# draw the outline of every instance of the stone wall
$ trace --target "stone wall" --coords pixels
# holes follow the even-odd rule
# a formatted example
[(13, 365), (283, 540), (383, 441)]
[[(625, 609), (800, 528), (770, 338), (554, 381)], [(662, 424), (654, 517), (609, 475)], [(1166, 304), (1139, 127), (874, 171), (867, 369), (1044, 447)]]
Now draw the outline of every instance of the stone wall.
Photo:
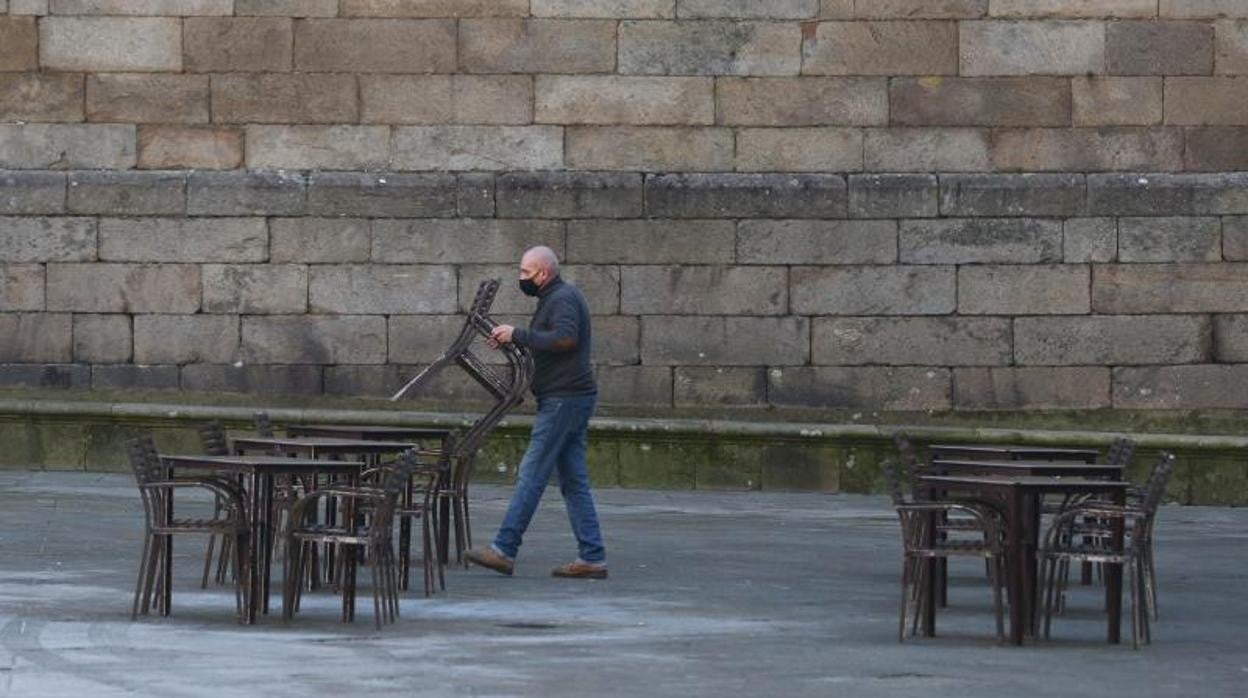
[[(842, 408), (850, 410), (1248, 408), (1248, 14), (1237, 0), (0, 0), (0, 387), (386, 396), (449, 342), (478, 281), (494, 275), (508, 280), (495, 308), (504, 319), (521, 322), (531, 306), (510, 284), (520, 252), (538, 242), (555, 247), (596, 313), (596, 355), (605, 403), (653, 408)], [(471, 386), (447, 379), (430, 396), (467, 398)]]

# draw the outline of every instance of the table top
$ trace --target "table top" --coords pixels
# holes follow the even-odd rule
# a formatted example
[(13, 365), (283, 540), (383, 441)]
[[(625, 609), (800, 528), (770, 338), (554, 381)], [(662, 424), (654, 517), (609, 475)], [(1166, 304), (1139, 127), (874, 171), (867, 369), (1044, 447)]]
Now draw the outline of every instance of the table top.
[(965, 486), (991, 488), (1013, 487), (1060, 492), (1060, 491), (1109, 492), (1126, 489), (1130, 486), (1127, 482), (1079, 477), (1043, 476), (924, 475), (919, 478), (925, 484), (941, 486)]
[(365, 466), (364, 462), (315, 459), (302, 459), (268, 455), (216, 456), (197, 454), (169, 454), (159, 456), (164, 467), (177, 468), (228, 470), (275, 470), (290, 471), (313, 470), (331, 470), (342, 471), (359, 470)]
[(269, 450), (279, 452), (300, 452), (334, 454), (356, 454), (399, 453), (418, 447), (418, 443), (364, 439), (351, 439), (323, 437), (235, 437), (231, 439), (232, 450)]
[(934, 474), (942, 474), (949, 471), (984, 471), (1002, 475), (1023, 475), (1068, 476), (1121, 478), (1124, 470), (1124, 465), (1022, 460), (982, 460), (939, 457), (932, 461), (930, 468)]
[(284, 429), (289, 436), (307, 436), (372, 440), (399, 440), (429, 438), (443, 438), (454, 430), (454, 427), (411, 427), (392, 425), (313, 424), (312, 424), (287, 424)]
[(1097, 457), (1099, 453), (1098, 449), (1090, 448), (1054, 447), (1015, 445), (958, 444), (931, 444), (928, 449), (933, 453), (957, 452), (966, 453), (1002, 454), (1029, 454), (1074, 457)]

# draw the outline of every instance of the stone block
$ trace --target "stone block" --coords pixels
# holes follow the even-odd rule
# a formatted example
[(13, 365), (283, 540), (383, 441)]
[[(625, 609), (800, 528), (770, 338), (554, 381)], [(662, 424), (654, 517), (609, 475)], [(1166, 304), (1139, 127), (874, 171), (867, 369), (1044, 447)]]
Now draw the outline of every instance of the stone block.
[(68, 362), (72, 360), (72, 315), (60, 313), (1, 313), (0, 318), (0, 362)]
[(950, 174), (940, 176), (940, 214), (947, 216), (1033, 216), (1066, 217), (1083, 215), (1086, 209), (1086, 185), (1084, 176), (1077, 174), (1028, 174)]
[(679, 0), (677, 4), (677, 16), (682, 19), (726, 18), (731, 19), (810, 19), (819, 17), (820, 0)]
[(556, 170), (563, 168), (564, 135), (561, 126), (475, 126), (439, 125), (398, 127), (394, 129), (392, 163), (395, 168), (406, 170)]
[(392, 315), (388, 320), (388, 359), (389, 363), (428, 364), (439, 358), (445, 350), (459, 334), (465, 323), (464, 315)]
[[(12, 388), (29, 388), (63, 390), (84, 390), (90, 387), (90, 366), (75, 364), (47, 364), (43, 365), (21, 364), (0, 364), (0, 386)], [(20, 464), (27, 466), (33, 461), (25, 457)], [(57, 440), (58, 444), (64, 442)]]
[(1060, 261), (1062, 240), (1061, 221), (1040, 219), (943, 219), (939, 220), (907, 220), (901, 222), (899, 233), (899, 260), (904, 263), (925, 264), (963, 264), (988, 263), (1029, 264)]
[(67, 210), (72, 213), (106, 215), (178, 215), (186, 213), (186, 179), (184, 174), (172, 172), (144, 172), (89, 171), (70, 173), (68, 178), (67, 201)]
[(1116, 220), (1109, 218), (1074, 218), (1063, 221), (1063, 261), (1068, 264), (1075, 263), (1102, 263), (1116, 261), (1118, 245)]
[(1219, 219), (1210, 217), (1158, 217), (1154, 218), (1123, 218), (1119, 220), (1118, 245), (1118, 260), (1122, 262), (1216, 262), (1222, 260), (1221, 225)]
[(565, 261), (572, 263), (622, 264), (727, 264), (733, 262), (736, 231), (732, 221), (694, 220), (642, 219), (638, 220), (587, 220), (569, 221)]
[(0, 171), (0, 215), (58, 214), (65, 212), (66, 189), (66, 175), (58, 172), (22, 171)]
[(528, 17), (528, 0), (342, 0), (340, 4), (340, 15), (346, 17), (462, 17)]
[[(733, 169), (734, 135), (731, 129), (713, 128), (626, 127), (575, 127), (567, 129), (566, 146), (567, 165), (571, 168), (597, 170), (653, 171), (724, 171)], [(551, 146), (560, 153), (565, 146), (562, 138)]]
[[(747, 439), (717, 438), (710, 445), (710, 457), (706, 460), (695, 463), (695, 488), (699, 490), (719, 490), (756, 491), (762, 489), (765, 479), (763, 471), (782, 457), (775, 446), (769, 449)], [(777, 477), (766, 480), (771, 486), (779, 488), (785, 486)], [(824, 467), (829, 471), (835, 467)]]
[(0, 264), (0, 311), (41, 311), (45, 309), (45, 267), (39, 264)]
[(791, 316), (763, 317), (702, 316), (642, 316), (641, 321), (641, 360), (644, 365), (755, 366), (798, 366), (808, 363), (810, 355), (810, 322), (808, 318)]
[(938, 181), (936, 176), (920, 174), (849, 175), (849, 216), (856, 218), (911, 218), (934, 217), (938, 214)]
[(1079, 75), (1104, 73), (1106, 54), (1105, 30), (1103, 23), (1092, 21), (1039, 20), (1035, 21), (994, 21), (968, 21), (960, 24), (960, 74), (964, 76), (993, 75)]
[(1109, 367), (1076, 367), (983, 367), (955, 368), (953, 374), (953, 396), (955, 409), (1014, 410), (1095, 409), (1110, 407), (1111, 380)]
[(865, 126), (887, 124), (889, 112), (887, 79), (866, 77), (813, 77), (742, 78), (722, 78), (717, 80), (716, 101), (717, 124), (740, 126), (811, 126), (834, 125)]
[(223, 392), (262, 395), (319, 395), (323, 389), (323, 369), (319, 366), (293, 365), (250, 365), (191, 364), (181, 367), (181, 387), (186, 391), (217, 393)]
[[(851, 19), (854, 15), (854, 0), (821, 0), (821, 5), (819, 17), (822, 19)], [(893, 0), (884, 0), (890, 2)]]
[(991, 0), (988, 12), (991, 17), (1016, 18), (1066, 18), (1070, 19), (1087, 18), (1149, 18), (1157, 16), (1157, 4), (1155, 0)]
[(1241, 389), (1248, 377), (1248, 364), (1208, 364), (1204, 365), (1131, 367), (1114, 368), (1113, 373), (1113, 405), (1119, 409), (1171, 410), (1178, 409), (1243, 409), (1248, 406), (1248, 394)]
[(368, 262), (370, 253), (369, 223), (366, 219), (352, 218), (309, 218), (274, 218), (269, 222), (270, 239), (269, 260), (274, 263), (321, 263)]
[[(737, 170), (751, 172), (840, 172), (861, 171), (863, 166), (863, 135), (861, 130), (848, 128), (811, 127), (807, 128), (737, 128), (735, 165)], [(710, 169), (712, 168), (689, 168), (668, 168), (669, 169)]]
[(305, 19), (295, 25), (294, 69), (304, 72), (378, 73), (448, 73), (456, 70), (456, 21), (448, 19)]
[(443, 174), (414, 174), (342, 172), (317, 172), (309, 176), (307, 199), (308, 214), (329, 216), (394, 217), (449, 217), (456, 215), (457, 203), (456, 179), (452, 176)]
[(1165, 18), (1191, 19), (1228, 17), (1235, 18), (1241, 18), (1248, 17), (1248, 9), (1238, 0), (1159, 0), (1159, 16)]
[(310, 312), (395, 314), (451, 313), (455, 311), (456, 275), (454, 268), (439, 266), (403, 265), (365, 266), (345, 265), (313, 266), (310, 272), (308, 297)]
[(149, 365), (115, 364), (91, 366), (91, 389), (97, 391), (131, 390), (140, 391), (154, 391), (179, 390), (180, 367), (173, 365)]
[(1239, 171), (1248, 169), (1248, 127), (1207, 127), (1186, 129), (1186, 144), (1185, 161), (1186, 169), (1197, 171)]
[(245, 128), (246, 165), (250, 169), (377, 169), (385, 166), (389, 160), (390, 128), (382, 126), (264, 126), (250, 125)]
[(1096, 174), (1088, 176), (1089, 210), (1096, 215), (1147, 216), (1216, 215), (1248, 213), (1248, 174), (1230, 172), (1213, 174)]
[(669, 75), (796, 75), (802, 70), (801, 27), (794, 23), (725, 21), (659, 22), (645, 20), (620, 22), (618, 71), (623, 74)]
[(137, 137), (137, 166), (141, 169), (191, 169), (228, 170), (240, 168), (243, 160), (243, 139), (241, 129), (192, 126), (143, 125), (139, 127)]
[(1109, 73), (1115, 75), (1210, 75), (1213, 71), (1213, 49), (1214, 27), (1207, 22), (1127, 21), (1107, 23), (1105, 27), (1106, 67)]
[(304, 213), (306, 190), (306, 179), (298, 173), (243, 172), (191, 172), (187, 178), (187, 215), (201, 215), (224, 216), (271, 215), (295, 215)]
[(679, 218), (843, 218), (847, 209), (847, 184), (842, 176), (823, 174), (660, 174), (646, 176), (646, 211), (648, 216)]
[(338, 0), (234, 0), (234, 15), (239, 16), (323, 17), (334, 17), (338, 15), (339, 5)]
[(599, 365), (635, 365), (640, 363), (640, 319), (634, 316), (612, 315), (598, 315), (593, 318), (593, 361)]
[(766, 369), (762, 367), (677, 366), (674, 370), (673, 389), (673, 402), (676, 407), (740, 406), (759, 406), (767, 404), (767, 380)]
[(625, 314), (724, 315), (779, 315), (788, 311), (788, 273), (785, 267), (699, 266), (648, 266), (626, 266), (621, 268), (621, 309)]
[(979, 172), (991, 170), (990, 135), (986, 129), (966, 128), (892, 128), (866, 130), (864, 141), (864, 170), (880, 172)]
[(458, 215), (465, 217), (491, 217), (495, 215), (496, 182), (494, 173), (462, 173), (457, 176), (457, 207)]
[(240, 335), (238, 315), (195, 314), (191, 315), (135, 315), (134, 320), (134, 362), (140, 364), (232, 363), (238, 359)]
[(715, 121), (715, 84), (712, 78), (694, 77), (679, 77), (538, 75), (535, 84), (535, 119), (538, 123), (621, 125), (709, 125)]
[(182, 20), (172, 17), (103, 17), (49, 16), (39, 21), (39, 55), (41, 68), (62, 71), (123, 72), (180, 72), (182, 68)]
[(111, 314), (75, 314), (73, 318), (73, 356), (75, 361), (85, 363), (124, 363), (130, 361), (132, 353), (131, 319), (129, 315)]
[(185, 69), (189, 72), (212, 72), (287, 71), (291, 70), (294, 38), (293, 21), (287, 18), (227, 17), (187, 18), (183, 24), (184, 57)]
[(860, 365), (974, 366), (985, 365), (1002, 365), (1011, 363), (1011, 341), (1010, 320), (1005, 318), (927, 317), (886, 318), (874, 317), (814, 318), (812, 325), (812, 363), (837, 366)]
[(654, 407), (671, 407), (673, 391), (672, 384), (672, 369), (668, 367), (640, 366), (596, 366), (595, 374), (600, 400), (605, 405), (628, 405)]
[(1231, 313), (1248, 311), (1248, 263), (1219, 263), (1097, 265), (1093, 272), (1093, 310), (1099, 313)]
[(360, 110), (362, 123), (407, 124), (500, 124), (521, 125), (533, 122), (533, 77), (526, 75), (360, 75)]
[(738, 226), (736, 245), (736, 261), (741, 264), (891, 264), (897, 260), (897, 225), (892, 221), (747, 220), (742, 220)]
[(200, 309), (201, 285), (200, 269), (197, 265), (177, 264), (96, 264), (50, 263), (47, 270), (47, 303), (48, 310), (103, 313), (194, 313)]
[(642, 178), (639, 174), (623, 173), (571, 172), (514, 172), (501, 175), (497, 181), (497, 215), (502, 218), (632, 218), (642, 216), (643, 198)]
[(0, 17), (0, 71), (33, 71), (38, 69), (38, 30), (34, 17)]
[(308, 311), (309, 280), (307, 267), (293, 264), (253, 264), (231, 265), (205, 264), (203, 268), (203, 308), (206, 313), (262, 314), (300, 313)]
[(87, 262), (96, 259), (96, 222), (93, 218), (69, 217), (0, 217), (0, 262), (23, 262), (32, 263), (55, 262)]
[(1067, 79), (1051, 77), (933, 77), (903, 78), (890, 81), (890, 123), (903, 126), (1068, 126), (1071, 122), (1071, 85)]
[(205, 123), (209, 121), (209, 82), (207, 76), (161, 74), (101, 74), (89, 76), (86, 82), (86, 114), (88, 120), (99, 122), (153, 123)]
[(859, 21), (848, 22), (822, 22), (814, 25), (814, 30), (803, 33), (801, 73), (808, 75), (957, 75), (959, 63), (958, 23), (950, 21)]
[(951, 373), (947, 368), (886, 367), (788, 367), (769, 369), (768, 374), (768, 398), (770, 403), (778, 407), (857, 409), (889, 411), (920, 411), (949, 409), (951, 405)]
[(124, 15), (151, 16), (218, 16), (231, 14), (233, 7), (233, 0), (48, 0), (51, 15)]
[(324, 367), (324, 391), (326, 395), (347, 396), (357, 398), (375, 397), (379, 398), (383, 397), (388, 398), (404, 381), (399, 380), (399, 367), (392, 365), (339, 365)]
[(268, 257), (268, 232), (265, 220), (261, 218), (102, 218), (99, 223), (99, 260), (104, 261), (133, 262), (175, 262), (188, 263), (211, 262), (264, 262)]
[(136, 163), (135, 143), (136, 130), (134, 125), (110, 124), (0, 124), (0, 168), (29, 169), (131, 169)]
[(791, 269), (791, 312), (803, 315), (940, 315), (952, 313), (956, 306), (956, 275), (953, 267), (888, 265), (843, 267), (833, 266), (810, 267), (800, 266)]
[(1208, 316), (1188, 315), (1099, 315), (1090, 317), (1021, 317), (1014, 320), (1014, 360), (1020, 365), (1133, 365), (1199, 363), (1212, 359), (1212, 324)]
[(685, 440), (657, 441), (628, 441), (619, 443), (619, 484), (623, 487), (642, 487), (652, 489), (690, 490), (695, 488), (695, 475), (697, 464), (711, 462), (711, 444)]
[[(988, 13), (990, 0), (874, 0), (870, 2), (855, 2), (854, 16), (864, 19), (972, 19), (982, 17)], [(830, 17), (829, 9), (835, 9), (837, 5), (846, 4), (843, 0), (824, 0), (824, 17)], [(844, 12), (832, 14), (841, 14), (845, 19)]]
[(469, 73), (605, 73), (614, 71), (616, 66), (616, 23), (611, 21), (579, 19), (467, 19), (459, 21), (459, 69)]
[(1215, 22), (1214, 71), (1218, 75), (1248, 75), (1248, 21), (1240, 20), (1220, 20)]
[(240, 352), (242, 360), (249, 364), (381, 364), (386, 362), (387, 348), (386, 318), (379, 316), (328, 316), (298, 315), (294, 316), (276, 316), (246, 317), (242, 319)]
[(992, 153), (993, 166), (997, 169), (1011, 171), (1103, 171), (1107, 170), (1170, 171), (1181, 169), (1183, 160), (1183, 134), (1175, 128), (1107, 127), (1095, 129), (1006, 129), (995, 132)]
[(415, 219), (411, 220), (377, 220), (372, 222), (372, 261), (381, 264), (443, 264), (484, 263), (517, 264), (526, 250), (537, 245), (549, 245), (558, 253), (562, 249), (563, 226), (559, 221), (537, 220), (443, 219)]
[(529, 0), (530, 12), (535, 17), (570, 18), (632, 19), (671, 19), (675, 17), (676, 7), (676, 0)]
[[(492, 307), (492, 314), (497, 315), (510, 313), (524, 316), (513, 319), (525, 325), (535, 307), (535, 300), (520, 293), (515, 283), (517, 265), (514, 261), (505, 265), (465, 265), (460, 267), (458, 312), (466, 312), (480, 282), (488, 278), (505, 280)], [(593, 315), (598, 316), (620, 313), (620, 267), (613, 265), (561, 265), (560, 270), (561, 277), (581, 290)]]
[(1248, 126), (1248, 78), (1220, 77), (1169, 77), (1165, 79), (1164, 96), (1165, 103), (1164, 118), (1166, 124), (1196, 126), (1201, 125), (1224, 126)]
[(1134, 126), (1151, 126), (1161, 124), (1163, 115), (1163, 80), (1159, 77), (1124, 77), (1093, 76), (1072, 78), (1072, 124), (1077, 127), (1094, 127), (1123, 125)]
[(967, 315), (983, 314), (1000, 315), (1039, 315), (1086, 314), (1091, 311), (1090, 287), (1091, 275), (1088, 265), (970, 265), (959, 268), (957, 282), (957, 313)]
[[(61, 74), (28, 72), (22, 73), (0, 73), (0, 120), (20, 122), (78, 122), (84, 119), (84, 81), (82, 74), (70, 73)], [(0, 52), (5, 51), (4, 38), (0, 33)], [(0, 32), (2, 32), (4, 18), (0, 16)]]
[(48, 4), (48, 0), (8, 0), (8, 10), (11, 15), (30, 15), (43, 16), (49, 14)]
[(259, 74), (235, 73), (212, 76), (212, 116), (215, 123), (273, 123), (294, 124), (325, 123), (353, 123), (359, 119), (356, 76), (348, 74), (315, 74), (293, 73)]
[[(856, 463), (852, 455), (847, 458), (847, 450), (832, 446), (818, 446), (798, 440), (785, 440), (751, 447), (757, 453), (756, 460), (761, 466), (761, 489), (768, 491), (799, 491), (833, 493), (846, 490), (846, 485), (852, 486), (852, 480), (843, 477), (842, 468), (852, 471)], [(860, 491), (871, 491), (875, 488), (863, 487)]]
[(1232, 216), (1223, 219), (1223, 258), (1229, 261), (1248, 261), (1248, 216)]
[(1248, 363), (1248, 315), (1239, 314), (1237, 315), (1219, 315), (1214, 318), (1215, 324), (1214, 335), (1215, 339), (1214, 356), (1216, 361), (1224, 363)]

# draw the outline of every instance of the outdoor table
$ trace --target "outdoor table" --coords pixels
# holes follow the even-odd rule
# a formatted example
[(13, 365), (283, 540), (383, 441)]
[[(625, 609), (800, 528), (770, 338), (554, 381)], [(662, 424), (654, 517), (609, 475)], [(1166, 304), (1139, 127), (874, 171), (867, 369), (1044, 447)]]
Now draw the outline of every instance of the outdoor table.
[(339, 457), (346, 455), (377, 456), (389, 454), (397, 454), (418, 447), (418, 444), (404, 441), (392, 441), (322, 437), (297, 438), (293, 437), (231, 437), (231, 447), (235, 454), (241, 455), (251, 452), (262, 452), (310, 458)]
[(1049, 447), (1018, 445), (950, 444), (932, 444), (928, 447), (932, 458), (957, 457), (995, 457), (1005, 459), (1063, 461), (1081, 461), (1089, 464), (1094, 463), (1100, 455), (1098, 449), (1080, 448)]
[(322, 437), (346, 439), (390, 441), (403, 441), (442, 440), (453, 431), (454, 427), (413, 427), (382, 425), (316, 424), (290, 424), (285, 427), (286, 435), (293, 437)]
[[(1035, 556), (1038, 546), (1039, 524), (1026, 525), (1024, 514), (1028, 507), (1038, 515), (1040, 497), (1045, 494), (1107, 494), (1112, 496), (1115, 504), (1124, 504), (1128, 486), (1127, 482), (1079, 477), (1023, 476), (926, 475), (919, 477), (923, 486), (932, 489), (969, 492), (999, 500), (1005, 505), (1005, 513), (1008, 595), (1010, 606), (1010, 642), (1021, 646), (1025, 630), (1031, 630), (1034, 623), (1035, 598), (1037, 593), (1037, 565)], [(1120, 639), (1120, 630), (1122, 571), (1121, 564), (1107, 564), (1105, 573), (1106, 603), (1108, 614), (1108, 640), (1116, 644)], [(923, 593), (928, 594), (924, 624), (924, 632), (930, 636), (935, 630), (935, 574), (930, 573), (928, 587)], [(1123, 531), (1120, 523), (1114, 526), (1112, 542), (1119, 550), (1123, 544)]]
[(1121, 480), (1124, 469), (1123, 465), (1034, 460), (982, 460), (942, 457), (933, 458), (928, 470), (931, 475), (960, 474), (1007, 475), (1026, 475), (1037, 476), (1103, 478), (1113, 480)]

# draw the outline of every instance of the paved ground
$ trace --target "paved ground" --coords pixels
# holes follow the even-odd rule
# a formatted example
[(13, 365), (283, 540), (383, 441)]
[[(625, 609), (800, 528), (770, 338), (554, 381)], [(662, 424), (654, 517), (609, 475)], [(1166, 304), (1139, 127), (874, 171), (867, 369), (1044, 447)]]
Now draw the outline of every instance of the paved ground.
[[(1248, 606), (1241, 593), (1248, 574), (1248, 510), (1166, 507), (1158, 534), (1162, 618), (1153, 645), (1140, 651), (1105, 644), (1095, 591), (1080, 590), (1068, 617), (1058, 619), (1053, 640), (1018, 648), (994, 645), (989, 592), (975, 563), (954, 569), (951, 605), (939, 617), (940, 637), (897, 644), (898, 550), (896, 519), (881, 497), (601, 490), (600, 510), (611, 559), (611, 579), (600, 582), (551, 579), (548, 569), (568, 556), (572, 542), (555, 491), (540, 511), (513, 579), (480, 570), (452, 570), (447, 592), (431, 599), (406, 598), (400, 623), (376, 633), (363, 603), (354, 626), (336, 622), (336, 598), (324, 593), (308, 597), (303, 612), (288, 626), (269, 616), (253, 628), (235, 625), (228, 590), (199, 591), (194, 581), (201, 545), (179, 546), (173, 616), (130, 622), (128, 612), (140, 542), (139, 503), (125, 476), (0, 471), (0, 696), (468, 695), (488, 696), (659, 695), (887, 696), (923, 694), (953, 696), (1243, 696), (1248, 685)], [(506, 490), (481, 487), (476, 492), (479, 531), (488, 533), (501, 515)]]

